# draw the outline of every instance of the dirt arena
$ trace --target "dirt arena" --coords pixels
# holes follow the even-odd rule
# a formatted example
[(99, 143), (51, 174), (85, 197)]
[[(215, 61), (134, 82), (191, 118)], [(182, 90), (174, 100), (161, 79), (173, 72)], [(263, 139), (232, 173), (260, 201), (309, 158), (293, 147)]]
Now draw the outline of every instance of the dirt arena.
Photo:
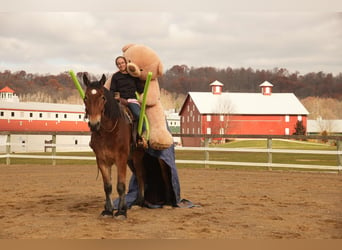
[(80, 166), (0, 165), (1, 200), (0, 205), (0, 239), (152, 239), (295, 239), (342, 239), (342, 174), (269, 171), (251, 171), (200, 169), (179, 169), (181, 196), (200, 206), (191, 208), (179, 208), (165, 207), (161, 209), (153, 209), (134, 207), (128, 211), (128, 219), (123, 221), (107, 218), (102, 220), (98, 217), (103, 208), (104, 196), (101, 177), (96, 179), (97, 171), (96, 166)]

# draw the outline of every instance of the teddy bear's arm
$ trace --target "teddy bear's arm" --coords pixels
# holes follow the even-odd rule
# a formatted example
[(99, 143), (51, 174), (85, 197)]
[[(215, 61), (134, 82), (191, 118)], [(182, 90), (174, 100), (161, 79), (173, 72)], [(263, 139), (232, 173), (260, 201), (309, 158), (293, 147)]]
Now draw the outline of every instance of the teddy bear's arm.
[(159, 84), (157, 80), (151, 80), (147, 93), (146, 101), (146, 105), (148, 106), (152, 106), (158, 104), (156, 103), (160, 101), (160, 93)]

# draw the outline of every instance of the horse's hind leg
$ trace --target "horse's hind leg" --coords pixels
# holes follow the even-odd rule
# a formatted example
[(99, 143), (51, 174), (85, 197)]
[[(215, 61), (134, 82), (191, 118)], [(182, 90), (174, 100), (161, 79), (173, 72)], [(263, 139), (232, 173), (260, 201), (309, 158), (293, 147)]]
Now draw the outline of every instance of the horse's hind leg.
[(173, 190), (171, 182), (171, 175), (170, 170), (166, 163), (161, 159), (158, 159), (161, 170), (161, 173), (164, 184), (165, 190), (165, 204), (173, 205), (172, 199), (172, 196)]
[(113, 216), (113, 211), (114, 209), (111, 197), (112, 192), (111, 173), (111, 167), (108, 167), (104, 165), (99, 165), (99, 168), (101, 172), (103, 180), (104, 186), (104, 190), (106, 199), (104, 209), (101, 214), (103, 216)]
[(145, 182), (145, 171), (143, 163), (144, 150), (136, 148), (134, 153), (133, 158), (134, 171), (137, 178), (138, 184), (138, 190), (139, 188), (138, 196), (135, 202), (136, 205), (143, 206), (144, 202)]

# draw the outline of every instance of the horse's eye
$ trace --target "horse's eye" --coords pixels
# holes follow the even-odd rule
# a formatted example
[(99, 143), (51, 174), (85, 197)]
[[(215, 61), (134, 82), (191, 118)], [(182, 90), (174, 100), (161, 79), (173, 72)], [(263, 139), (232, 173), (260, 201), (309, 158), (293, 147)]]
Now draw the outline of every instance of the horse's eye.
[(140, 69), (141, 73), (143, 70), (144, 69)]
[(105, 96), (102, 96), (103, 101), (107, 101), (106, 100)]

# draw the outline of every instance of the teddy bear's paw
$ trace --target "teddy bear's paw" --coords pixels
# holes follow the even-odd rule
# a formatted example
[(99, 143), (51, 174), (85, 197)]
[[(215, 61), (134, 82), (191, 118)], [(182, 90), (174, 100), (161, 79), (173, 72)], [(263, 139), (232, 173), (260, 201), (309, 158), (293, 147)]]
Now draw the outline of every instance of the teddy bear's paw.
[(141, 136), (143, 137), (138, 137), (137, 140), (137, 145), (135, 145), (139, 148), (146, 149), (148, 148), (148, 143), (145, 137)]
[(150, 147), (155, 150), (164, 150), (169, 148), (172, 144), (163, 144), (155, 142), (151, 142), (150, 140), (149, 145)]

